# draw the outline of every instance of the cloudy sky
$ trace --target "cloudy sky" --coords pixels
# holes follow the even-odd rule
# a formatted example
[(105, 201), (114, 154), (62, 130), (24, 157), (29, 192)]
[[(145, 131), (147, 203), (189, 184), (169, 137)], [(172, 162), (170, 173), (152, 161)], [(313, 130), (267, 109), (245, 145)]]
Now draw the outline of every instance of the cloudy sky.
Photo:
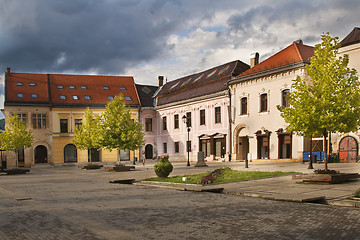
[(3, 73), (8, 66), (15, 72), (86, 74), (119, 75), (133, 75), (136, 83), (157, 85), (157, 76), (164, 75), (170, 81), (185, 75), (204, 70), (230, 61), (239, 60), (249, 64), (249, 55), (254, 52), (260, 52), (260, 61), (265, 59), (298, 39), (302, 39), (304, 44), (313, 45), (319, 42), (320, 36), (324, 31), (342, 39), (355, 27), (360, 27), (360, 4), (358, 0), (330, 1), (304, 0), (300, 1), (280, 0), (147, 0), (0, 0), (0, 68)]

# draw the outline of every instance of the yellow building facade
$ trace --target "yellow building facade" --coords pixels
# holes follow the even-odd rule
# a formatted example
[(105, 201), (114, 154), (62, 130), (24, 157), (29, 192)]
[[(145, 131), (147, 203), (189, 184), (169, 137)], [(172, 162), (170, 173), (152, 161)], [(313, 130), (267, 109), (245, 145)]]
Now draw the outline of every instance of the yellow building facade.
[[(96, 116), (105, 112), (106, 104), (116, 96), (121, 94), (125, 97), (126, 104), (130, 109), (132, 119), (138, 120), (139, 116), (140, 103), (132, 77), (101, 76), (66, 75), (12, 73), (9, 68), (5, 76), (5, 101), (3, 113), (6, 119), (16, 114), (26, 123), (27, 129), (31, 130), (34, 137), (32, 147), (18, 151), (18, 167), (30, 167), (36, 164), (50, 164), (54, 165), (84, 163), (88, 162), (90, 157), (95, 162), (109, 163), (119, 161), (132, 161), (139, 156), (139, 151), (119, 150), (79, 150), (73, 143), (74, 131), (83, 121), (86, 109), (90, 108)], [(8, 168), (15, 167), (17, 157), (15, 153), (8, 151), (4, 154)]]

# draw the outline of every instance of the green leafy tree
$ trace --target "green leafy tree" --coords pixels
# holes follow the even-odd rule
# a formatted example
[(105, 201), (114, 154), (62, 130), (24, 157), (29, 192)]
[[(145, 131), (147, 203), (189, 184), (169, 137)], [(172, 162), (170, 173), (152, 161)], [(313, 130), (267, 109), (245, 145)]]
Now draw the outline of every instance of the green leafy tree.
[(311, 64), (306, 66), (307, 75), (310, 79), (298, 76), (292, 86), (293, 90), (287, 98), (291, 106), (287, 108), (278, 106), (282, 116), (288, 124), (287, 130), (292, 131), (302, 136), (309, 136), (317, 134), (323, 135), (325, 142), (325, 168), (327, 171), (327, 136), (332, 132), (349, 132), (358, 130), (360, 113), (360, 84), (355, 69), (348, 69), (349, 57), (346, 55), (342, 56), (338, 56), (338, 50), (340, 46), (338, 38), (333, 38), (327, 33), (321, 36), (322, 43), (315, 45), (314, 55), (311, 59)]
[[(83, 150), (99, 149), (102, 148), (101, 142), (102, 136), (101, 120), (100, 116), (94, 116), (93, 112), (88, 108), (87, 108), (85, 112), (84, 120), (82, 122), (81, 127), (75, 129), (74, 131), (75, 135), (73, 141), (73, 142), (78, 149)], [(89, 154), (88, 156), (88, 160), (91, 164), (92, 163), (91, 154)]]
[(10, 151), (14, 151), (16, 155), (16, 169), (18, 166), (18, 153), (19, 149), (27, 148), (31, 146), (33, 142), (33, 136), (31, 130), (27, 130), (26, 125), (23, 121), (18, 118), (17, 114), (14, 114), (13, 116), (9, 118), (7, 125), (5, 127), (5, 131), (1, 133), (0, 137), (1, 145), (1, 149), (3, 150)]
[(142, 126), (138, 121), (131, 119), (130, 109), (126, 107), (123, 96), (121, 95), (115, 97), (113, 101), (109, 102), (103, 115), (103, 120), (102, 124), (103, 130), (103, 141), (102, 145), (111, 152), (114, 149), (120, 150), (124, 150), (128, 149), (133, 151), (140, 148), (144, 144)]

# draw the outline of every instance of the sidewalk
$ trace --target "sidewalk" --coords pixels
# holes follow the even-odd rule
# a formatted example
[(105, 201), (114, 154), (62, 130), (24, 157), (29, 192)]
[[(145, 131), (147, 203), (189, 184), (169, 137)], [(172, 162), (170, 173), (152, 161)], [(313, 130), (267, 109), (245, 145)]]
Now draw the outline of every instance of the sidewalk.
[[(215, 191), (216, 189), (223, 188), (223, 193), (237, 195), (283, 201), (300, 202), (315, 202), (341, 206), (360, 207), (360, 201), (349, 199), (360, 186), (360, 179), (340, 184), (301, 184), (294, 181), (291, 176), (282, 176), (278, 177), (260, 179), (205, 186), (197, 186), (185, 184), (154, 183), (144, 182), (138, 182), (137, 185), (144, 185), (149, 186), (174, 188), (179, 190), (196, 191)], [(249, 162), (249, 168), (245, 168), (243, 162), (210, 162), (208, 168), (183, 167), (184, 164), (175, 163), (172, 175), (180, 175), (189, 174), (200, 172), (210, 171), (215, 168), (228, 166), (234, 170), (251, 171), (291, 171), (301, 173), (312, 173), (316, 169), (324, 169), (324, 164), (313, 163), (314, 170), (308, 169), (308, 163), (267, 163)], [(339, 171), (342, 173), (360, 173), (360, 163), (330, 163), (327, 168)]]

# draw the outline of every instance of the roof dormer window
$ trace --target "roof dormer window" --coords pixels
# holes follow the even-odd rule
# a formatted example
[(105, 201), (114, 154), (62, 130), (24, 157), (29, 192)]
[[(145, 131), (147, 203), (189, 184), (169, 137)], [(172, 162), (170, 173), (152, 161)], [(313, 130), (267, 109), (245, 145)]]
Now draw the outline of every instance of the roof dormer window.
[(81, 89), (86, 90), (88, 88), (85, 86), (81, 86)]
[(201, 75), (192, 82), (195, 82), (199, 80), (203, 77), (204, 74)]
[(32, 95), (31, 93), (31, 97), (34, 99), (37, 99), (38, 97), (38, 95), (34, 93)]
[(33, 83), (29, 83), (29, 86), (36, 86), (36, 84), (32, 82)]
[(215, 74), (217, 70), (214, 70), (214, 71), (207, 75), (207, 79), (208, 78)]
[(17, 82), (16, 85), (18, 86), (22, 86), (24, 84), (21, 82)]
[(75, 86), (74, 85), (70, 85), (69, 88), (70, 89), (75, 89)]
[(72, 99), (75, 100), (79, 100), (78, 96), (76, 95), (72, 95)]
[(59, 89), (63, 89), (65, 87), (62, 85), (57, 85), (58, 90)]
[(127, 101), (131, 101), (132, 100), (131, 97), (127, 96), (125, 96), (125, 100)]
[(123, 91), (127, 89), (124, 87), (120, 87), (120, 90), (124, 90)]
[(109, 87), (107, 86), (103, 86), (104, 91), (105, 90), (109, 90)]
[(23, 98), (24, 97), (23, 93), (17, 93), (17, 97), (19, 98)]
[(59, 96), (60, 100), (66, 100), (66, 96), (65, 95), (61, 95)]
[(114, 100), (114, 97), (112, 96), (107, 96), (108, 100), (110, 101)]
[(87, 100), (91, 100), (90, 96), (86, 95), (84, 95), (84, 99)]

